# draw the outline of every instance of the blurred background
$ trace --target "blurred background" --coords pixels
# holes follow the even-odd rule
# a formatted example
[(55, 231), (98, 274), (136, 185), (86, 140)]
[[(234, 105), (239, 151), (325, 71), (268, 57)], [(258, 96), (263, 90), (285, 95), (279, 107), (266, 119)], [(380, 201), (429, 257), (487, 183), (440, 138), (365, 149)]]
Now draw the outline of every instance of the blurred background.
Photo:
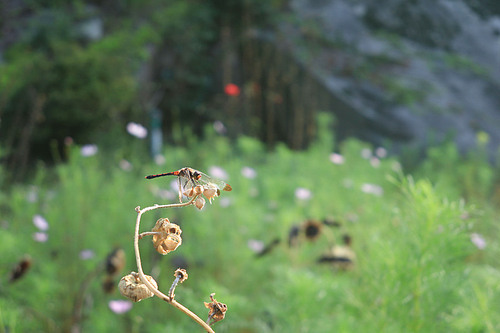
[(192, 320), (156, 297), (132, 304), (115, 289), (121, 277), (136, 269), (132, 242), (136, 215), (134, 208), (178, 201), (176, 177), (147, 180), (143, 177), (190, 166), (229, 183), (233, 189), (199, 211), (193, 207), (152, 211), (143, 216), (141, 231), (150, 231), (158, 218), (167, 217), (182, 227), (183, 244), (175, 251), (161, 257), (147, 238), (140, 241), (144, 271), (157, 280), (161, 291), (169, 290), (175, 268), (186, 268), (190, 278), (176, 289), (176, 299), (206, 320), (210, 293), (229, 307), (225, 319), (213, 326), (219, 332), (500, 332), (499, 166), (500, 122), (500, 2), (493, 0), (378, 0), (272, 0), (209, 1), (152, 0), (2, 0), (0, 10), (0, 332), (202, 331)]

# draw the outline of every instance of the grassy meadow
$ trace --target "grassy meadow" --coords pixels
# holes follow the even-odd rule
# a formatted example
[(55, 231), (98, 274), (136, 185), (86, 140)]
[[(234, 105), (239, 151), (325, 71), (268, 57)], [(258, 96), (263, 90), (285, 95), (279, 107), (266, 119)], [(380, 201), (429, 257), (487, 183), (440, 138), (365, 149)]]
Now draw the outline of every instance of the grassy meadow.
[[(177, 202), (175, 178), (144, 179), (145, 175), (176, 170), (186, 165), (226, 180), (233, 188), (200, 210), (190, 207), (151, 211), (143, 216), (141, 231), (149, 231), (159, 217), (167, 217), (182, 227), (183, 244), (164, 257), (156, 252), (147, 238), (140, 241), (144, 272), (154, 276), (162, 291), (167, 292), (174, 278), (173, 273), (178, 266), (186, 266), (190, 278), (176, 288), (176, 300), (206, 320), (208, 312), (204, 305), (211, 293), (228, 307), (225, 319), (212, 326), (216, 332), (500, 332), (500, 272), (499, 223), (500, 181), (497, 170), (487, 163), (479, 151), (462, 158), (450, 144), (432, 149), (423, 163), (406, 174), (396, 157), (386, 156), (386, 150), (353, 140), (344, 141), (337, 152), (333, 152), (333, 140), (324, 130), (316, 143), (306, 151), (296, 152), (279, 145), (270, 153), (256, 140), (245, 137), (233, 142), (208, 131), (203, 140), (190, 142), (188, 148), (164, 147), (164, 160), (154, 162), (148, 157), (146, 141), (131, 137), (124, 140), (124, 149), (108, 152), (103, 149), (86, 152), (76, 145), (67, 146), (69, 160), (49, 169), (41, 165), (28, 184), (14, 186), (0, 195), (0, 332), (203, 332), (202, 328), (182, 313), (156, 297), (131, 304), (118, 292), (116, 286), (122, 276), (136, 270), (132, 238), (137, 214), (133, 208)], [(351, 249), (356, 255), (346, 267), (337, 261), (319, 263), (319, 258), (327, 256), (333, 245), (342, 246), (344, 234), (352, 237)], [(107, 256), (117, 247), (124, 249), (126, 263), (119, 273), (109, 275), (103, 268)], [(13, 269), (23, 260), (29, 268), (19, 277), (13, 277)], [(311, 234), (305, 226), (306, 220), (313, 220)], [(114, 290), (102, 288), (110, 279)]]

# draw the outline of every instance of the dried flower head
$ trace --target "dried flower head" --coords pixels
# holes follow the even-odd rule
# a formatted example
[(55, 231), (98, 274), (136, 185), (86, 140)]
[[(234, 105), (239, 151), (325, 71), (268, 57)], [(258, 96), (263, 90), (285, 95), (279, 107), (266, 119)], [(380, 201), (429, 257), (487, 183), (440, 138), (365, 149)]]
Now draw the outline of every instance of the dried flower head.
[[(120, 280), (119, 285), (119, 290), (122, 295), (130, 299), (135, 302), (137, 302), (143, 299), (151, 297), (155, 294), (140, 280), (139, 274), (135, 272), (131, 272), (131, 273), (125, 276)], [(148, 281), (157, 289), (158, 287), (156, 282), (150, 275), (145, 275)]]
[(212, 184), (206, 184), (204, 188), (203, 195), (208, 199), (210, 203), (212, 203), (212, 199), (219, 196), (220, 194), (220, 190), (216, 185)]
[(187, 271), (184, 269), (179, 268), (175, 270), (174, 275), (176, 278), (179, 277), (179, 283), (183, 283), (188, 277)]
[(303, 226), (304, 234), (307, 240), (311, 241), (315, 241), (319, 236), (321, 232), (322, 225), (321, 222), (313, 220), (306, 220)]
[(206, 202), (204, 198), (200, 196), (195, 200), (194, 204), (200, 211), (204, 206)]
[(208, 318), (206, 322), (207, 324), (212, 325), (216, 322), (220, 321), (220, 320), (224, 319), (225, 315), (225, 313), (227, 310), (227, 305), (223, 303), (219, 302), (218, 303), (214, 297), (215, 293), (212, 293), (210, 296), (211, 301), (213, 301), (209, 303), (205, 302), (204, 301), (205, 307), (209, 309)]
[(196, 195), (199, 195), (203, 193), (203, 186), (201, 185), (195, 185), (197, 186), (187, 188), (183, 193), (183, 195), (189, 198), (191, 198)]
[(153, 241), (155, 249), (161, 254), (165, 255), (170, 252), (175, 250), (182, 242), (181, 236), (182, 231), (178, 225), (170, 222), (167, 218), (160, 218), (156, 223), (152, 231), (158, 233), (153, 236)]

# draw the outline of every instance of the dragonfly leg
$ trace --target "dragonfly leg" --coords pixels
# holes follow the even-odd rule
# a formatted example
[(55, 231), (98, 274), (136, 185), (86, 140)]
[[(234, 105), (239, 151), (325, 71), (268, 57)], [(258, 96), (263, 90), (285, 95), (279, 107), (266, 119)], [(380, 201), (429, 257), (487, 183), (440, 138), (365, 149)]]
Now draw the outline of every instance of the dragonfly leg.
[(183, 196), (182, 191), (181, 180), (179, 176), (178, 178), (178, 182), (179, 194), (179, 202), (182, 203), (182, 194)]

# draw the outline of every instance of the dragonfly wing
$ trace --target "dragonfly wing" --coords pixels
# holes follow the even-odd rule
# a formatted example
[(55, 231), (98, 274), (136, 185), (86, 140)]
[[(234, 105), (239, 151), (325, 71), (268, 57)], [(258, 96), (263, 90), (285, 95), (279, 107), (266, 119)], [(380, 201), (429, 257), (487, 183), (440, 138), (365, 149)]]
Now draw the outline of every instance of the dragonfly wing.
[(199, 180), (199, 182), (203, 184), (204, 185), (209, 184), (213, 184), (219, 188), (221, 190), (230, 191), (232, 190), (231, 186), (222, 180), (216, 179), (213, 178), (201, 172), (200, 171), (201, 176)]

